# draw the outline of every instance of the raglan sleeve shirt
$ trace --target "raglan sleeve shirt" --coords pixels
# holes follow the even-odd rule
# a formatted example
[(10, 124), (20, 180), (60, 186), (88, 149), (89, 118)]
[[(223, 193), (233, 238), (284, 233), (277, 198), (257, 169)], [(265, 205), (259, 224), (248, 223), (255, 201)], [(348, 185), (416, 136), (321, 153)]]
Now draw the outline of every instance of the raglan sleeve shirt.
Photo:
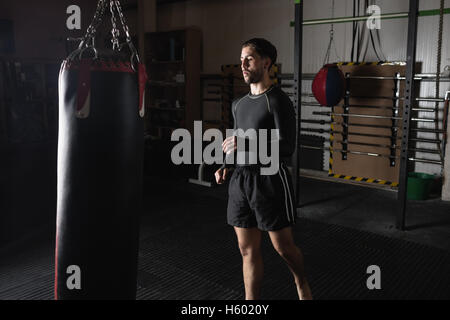
[[(266, 104), (257, 108), (255, 112), (270, 112), (272, 121), (269, 123), (257, 123), (251, 124), (251, 127), (257, 130), (263, 128), (279, 129), (278, 130), (279, 155), (280, 159), (286, 159), (292, 156), (295, 150), (296, 132), (295, 112), (291, 99), (279, 88), (274, 88), (267, 93), (267, 99), (261, 99), (260, 101)], [(230, 153), (231, 154), (226, 155), (224, 163), (220, 168), (230, 168), (236, 165), (233, 163), (234, 155)], [(232, 102), (232, 107), (234, 123), (233, 131), (237, 131), (237, 119), (235, 109), (238, 99)], [(245, 150), (248, 150), (249, 144), (247, 140), (243, 145), (245, 145)], [(257, 116), (249, 118), (258, 118)], [(267, 103), (270, 104), (266, 107)]]

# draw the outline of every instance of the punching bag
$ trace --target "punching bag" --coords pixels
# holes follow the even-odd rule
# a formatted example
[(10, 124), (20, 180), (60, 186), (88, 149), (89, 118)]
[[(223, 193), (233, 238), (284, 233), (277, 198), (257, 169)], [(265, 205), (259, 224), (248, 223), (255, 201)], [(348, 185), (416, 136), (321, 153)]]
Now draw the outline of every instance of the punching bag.
[[(139, 233), (139, 219), (142, 208), (143, 142), (143, 118), (146, 75), (144, 66), (120, 55), (116, 50), (101, 54), (94, 48), (85, 45), (93, 39), (84, 39), (75, 53), (70, 55), (62, 64), (59, 77), (59, 115), (57, 193), (57, 223), (55, 261), (55, 299), (135, 299)], [(94, 57), (82, 57), (88, 51), (96, 52)], [(99, 8), (106, 5), (107, 1), (99, 1)], [(134, 51), (133, 57), (139, 59)]]
[(338, 104), (343, 97), (345, 93), (345, 79), (343, 74), (341, 70), (334, 64), (327, 64), (323, 67), (322, 67), (315, 77), (312, 84), (312, 91), (316, 99), (321, 105), (330, 107)]

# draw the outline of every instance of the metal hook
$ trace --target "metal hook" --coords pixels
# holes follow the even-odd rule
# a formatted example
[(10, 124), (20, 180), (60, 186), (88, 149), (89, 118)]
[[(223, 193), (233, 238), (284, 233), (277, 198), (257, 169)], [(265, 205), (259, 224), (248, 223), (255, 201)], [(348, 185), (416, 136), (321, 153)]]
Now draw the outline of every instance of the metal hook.
[(85, 50), (90, 49), (92, 49), (93, 50), (95, 55), (94, 59), (97, 60), (98, 58), (98, 53), (97, 49), (93, 46), (88, 46), (88, 47), (81, 49), (81, 50), (78, 56), (80, 61), (82, 58), (82, 56), (85, 51)]
[(139, 56), (138, 56), (134, 51), (131, 56), (130, 63), (131, 61), (131, 67), (134, 72), (137, 72), (137, 69), (136, 69), (134, 61), (135, 63), (136, 61), (138, 65), (140, 62)]

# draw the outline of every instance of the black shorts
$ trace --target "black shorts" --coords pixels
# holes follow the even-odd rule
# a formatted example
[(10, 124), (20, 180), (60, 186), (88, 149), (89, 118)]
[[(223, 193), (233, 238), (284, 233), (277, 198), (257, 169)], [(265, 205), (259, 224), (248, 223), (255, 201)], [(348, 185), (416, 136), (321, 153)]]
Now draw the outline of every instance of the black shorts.
[(293, 191), (291, 177), (287, 167), (282, 163), (277, 174), (271, 175), (260, 175), (260, 167), (254, 166), (242, 166), (235, 169), (230, 179), (228, 190), (229, 195), (227, 213), (227, 220), (228, 224), (238, 227), (247, 228), (257, 227), (261, 230), (266, 231), (274, 231), (295, 224), (296, 216), (296, 206), (295, 195)]

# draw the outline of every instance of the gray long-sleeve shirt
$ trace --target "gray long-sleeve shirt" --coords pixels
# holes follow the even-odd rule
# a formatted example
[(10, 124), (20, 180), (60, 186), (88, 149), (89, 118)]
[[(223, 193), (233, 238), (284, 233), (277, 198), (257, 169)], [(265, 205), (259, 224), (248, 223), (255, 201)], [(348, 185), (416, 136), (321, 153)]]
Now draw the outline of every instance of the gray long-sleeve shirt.
[[(229, 155), (225, 158), (225, 163), (222, 167), (249, 165), (251, 155), (255, 150), (250, 147), (252, 138), (247, 136), (242, 136), (242, 132), (252, 129), (259, 133), (258, 129), (267, 129), (270, 134), (270, 129), (278, 129), (279, 157), (280, 161), (287, 161), (292, 155), (295, 149), (296, 133), (296, 128), (295, 113), (293, 105), (289, 97), (278, 86), (272, 86), (262, 94), (256, 95), (248, 94), (243, 97), (234, 100), (232, 104), (232, 112), (234, 120), (234, 126), (233, 130), (238, 138), (246, 139), (245, 148), (242, 152), (243, 157), (238, 156), (241, 150), (239, 148), (237, 157)], [(269, 134), (267, 148), (270, 155), (270, 141), (275, 138)], [(257, 134), (257, 140), (260, 140), (259, 134)], [(245, 158), (244, 164), (241, 160)], [(257, 162), (260, 163), (258, 157)]]

